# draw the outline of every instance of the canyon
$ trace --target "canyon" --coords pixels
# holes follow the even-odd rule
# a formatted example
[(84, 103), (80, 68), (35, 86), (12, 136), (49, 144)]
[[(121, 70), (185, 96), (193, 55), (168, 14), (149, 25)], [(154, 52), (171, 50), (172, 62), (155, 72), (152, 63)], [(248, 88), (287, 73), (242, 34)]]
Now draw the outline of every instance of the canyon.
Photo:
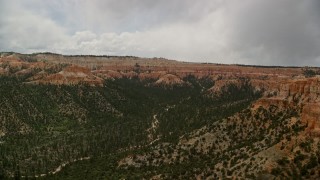
[[(19, 91), (12, 85), (11, 91), (23, 92), (24, 87), (30, 88), (43, 93), (48, 100), (41, 100), (40, 104), (22, 95), (16, 94), (18, 100), (9, 96), (2, 99), (2, 114), (0, 128), (0, 148), (4, 148), (6, 142), (21, 136), (25, 138), (40, 130), (48, 134), (48, 140), (55, 136), (65, 140), (54, 139), (52, 145), (37, 145), (35, 141), (35, 147), (20, 158), (28, 159), (33, 152), (38, 152), (38, 146), (43, 148), (45, 153), (56, 152), (52, 154), (53, 164), (45, 165), (48, 160), (40, 161), (44, 166), (48, 166), (47, 174), (44, 170), (37, 170), (44, 177), (64, 177), (73, 172), (73, 168), (88, 167), (92, 163), (103, 164), (99, 158), (108, 159), (111, 153), (117, 159), (108, 160), (121, 177), (127, 177), (138, 171), (142, 177), (157, 179), (175, 178), (167, 168), (175, 168), (181, 173), (176, 178), (255, 178), (259, 177), (280, 179), (298, 175), (302, 178), (313, 179), (320, 177), (320, 67), (277, 67), (183, 62), (161, 58), (143, 58), (128, 56), (67, 56), (50, 53), (24, 54), (13, 53), (0, 53), (0, 76), (10, 78), (2, 83), (3, 88), (12, 81), (22, 87)], [(118, 136), (108, 135), (108, 139), (91, 144), (84, 140), (80, 142), (82, 149), (76, 149), (79, 144), (69, 145), (72, 132), (80, 135), (74, 138), (82, 137), (81, 132), (97, 131), (96, 126), (120, 135), (125, 132), (131, 133), (132, 139), (126, 139), (113, 148), (111, 143), (103, 145), (107, 140), (117, 142)], [(47, 107), (51, 107), (50, 113), (57, 107), (57, 114), (47, 116), (41, 107), (41, 103), (48, 103)], [(122, 129), (127, 124), (133, 123), (136, 118), (141, 118), (139, 128), (131, 129)], [(6, 165), (11, 168), (3, 170), (9, 176), (14, 178), (17, 167), (13, 165)], [(27, 114), (32, 120), (24, 120), (15, 109), (26, 108)], [(75, 162), (70, 166), (58, 164), (65, 162), (72, 162), (82, 157), (86, 157), (91, 160), (83, 160), (81, 166)], [(40, 125), (44, 117), (59, 122), (51, 124), (46, 122)], [(60, 159), (59, 151), (70, 155), (70, 159)], [(19, 168), (26, 167), (27, 160), (18, 160)], [(102, 120), (107, 117), (114, 119), (106, 126)], [(80, 126), (80, 129), (66, 129), (60, 124), (65, 123), (66, 127)], [(103, 146), (100, 153), (91, 149), (98, 145)], [(195, 167), (185, 167), (189, 172), (183, 172), (184, 162)], [(9, 161), (13, 155), (9, 153), (5, 160)], [(63, 169), (56, 173), (51, 173), (58, 167)], [(202, 158), (211, 158), (212, 162), (202, 160)], [(98, 138), (105, 132), (96, 132)], [(54, 115), (58, 115), (62, 120), (55, 119)], [(192, 164), (193, 161), (206, 166)], [(92, 117), (102, 119), (96, 122)], [(129, 123), (122, 119), (132, 119)], [(24, 175), (33, 170), (25, 170)], [(12, 99), (17, 104), (10, 104)], [(108, 125), (115, 128), (108, 130)], [(179, 121), (172, 123), (176, 117)], [(151, 119), (147, 123), (143, 119)], [(122, 171), (128, 173), (123, 176)], [(8, 145), (7, 149), (14, 148)], [(91, 121), (95, 123), (88, 126)], [(134, 132), (142, 134), (137, 136)], [(62, 147), (55, 148), (65, 143)], [(128, 108), (122, 108), (126, 104)], [(13, 129), (17, 134), (11, 132)], [(120, 126), (117, 121), (124, 126)], [(67, 140), (65, 136), (70, 136)]]

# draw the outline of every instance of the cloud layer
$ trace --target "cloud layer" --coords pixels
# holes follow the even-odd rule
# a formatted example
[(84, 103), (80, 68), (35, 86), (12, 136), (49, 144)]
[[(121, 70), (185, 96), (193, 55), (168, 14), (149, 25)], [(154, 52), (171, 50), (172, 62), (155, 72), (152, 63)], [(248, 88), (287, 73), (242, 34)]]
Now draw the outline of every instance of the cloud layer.
[(307, 65), (320, 66), (320, 1), (316, 0), (245, 0), (241, 1), (235, 0), (204, 0), (200, 1), (186, 0), (160, 0), (156, 1), (144, 0), (67, 0), (44, 1), (40, 0), (0, 0), (0, 51), (16, 51), (26, 53), (48, 51), (65, 54), (88, 54), (131, 55), (147, 57), (163, 57), (187, 61), (273, 65)]

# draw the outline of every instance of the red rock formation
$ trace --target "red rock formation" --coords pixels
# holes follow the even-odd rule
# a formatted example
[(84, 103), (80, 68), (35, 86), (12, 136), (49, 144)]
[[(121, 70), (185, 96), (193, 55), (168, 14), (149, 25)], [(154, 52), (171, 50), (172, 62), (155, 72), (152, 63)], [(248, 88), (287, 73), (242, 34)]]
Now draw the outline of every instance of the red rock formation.
[(162, 76), (153, 84), (158, 85), (186, 85), (186, 84), (182, 79), (175, 75), (169, 74), (167, 74)]
[[(75, 66), (77, 65), (73, 65), (65, 68), (61, 71), (57, 73), (53, 74), (47, 74), (43, 72), (38, 73), (36, 76), (36, 80), (29, 82), (31, 83), (50, 84), (48, 83), (55, 84), (76, 84), (83, 83), (92, 85), (97, 86), (102, 86), (103, 84), (103, 79), (93, 75), (89, 69), (85, 67)], [(33, 78), (29, 79), (32, 80), (32, 79)]]
[(308, 125), (306, 129), (306, 133), (313, 136), (320, 136), (320, 78), (304, 78), (306, 79), (293, 80), (289, 80), (279, 85), (278, 95), (273, 97), (264, 97), (260, 99), (255, 103), (254, 107), (256, 108), (262, 106), (267, 108), (271, 105), (275, 105), (281, 108), (294, 108), (300, 111), (301, 122)]
[[(69, 64), (68, 67), (57, 74), (48, 74), (40, 73), (29, 79), (30, 81), (34, 81), (46, 83), (70, 84), (82, 82), (97, 84), (101, 84), (102, 79), (112, 79), (125, 77), (129, 78), (138, 77), (141, 79), (153, 79), (159, 83), (163, 81), (166, 83), (166, 81), (179, 84), (181, 79), (189, 75), (193, 75), (198, 78), (207, 77), (217, 80), (216, 85), (212, 90), (217, 91), (223, 86), (233, 81), (236, 85), (238, 77), (249, 78), (257, 91), (264, 90), (268, 95), (281, 92), (284, 98), (288, 95), (289, 91), (287, 90), (289, 85), (281, 82), (286, 82), (302, 75), (302, 68), (278, 68), (256, 67), (229, 65), (225, 65), (198, 63), (187, 63), (157, 58), (117, 57), (104, 57), (82, 56), (64, 56), (55, 54), (45, 53), (43, 54), (33, 55), (32, 58), (37, 61), (28, 62), (23, 60), (23, 55), (18, 55), (2, 56), (0, 59), (0, 65), (7, 64), (11, 67), (16, 67), (21, 68), (22, 66), (26, 69), (37, 69), (44, 70), (56, 65)], [(180, 79), (173, 80), (169, 78), (173, 73)], [(4, 74), (6, 70), (0, 70), (0, 73)], [(311, 91), (318, 91), (315, 86)], [(168, 77), (164, 76), (169, 73)]]
[(301, 117), (302, 122), (307, 123), (308, 125), (306, 132), (313, 136), (319, 136), (320, 138), (320, 104), (319, 102), (317, 103), (308, 103), (304, 105), (302, 110)]

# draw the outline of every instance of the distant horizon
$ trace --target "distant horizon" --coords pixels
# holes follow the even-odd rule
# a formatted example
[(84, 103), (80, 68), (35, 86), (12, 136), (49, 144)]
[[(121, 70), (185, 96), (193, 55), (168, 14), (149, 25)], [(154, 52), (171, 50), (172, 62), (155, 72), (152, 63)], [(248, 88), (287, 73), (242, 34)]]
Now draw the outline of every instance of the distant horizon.
[(17, 54), (26, 55), (31, 55), (46, 54), (59, 55), (67, 57), (87, 56), (92, 57), (103, 57), (110, 58), (117, 57), (132, 58), (151, 59), (161, 59), (169, 61), (175, 61), (181, 63), (200, 64), (206, 64), (221, 65), (240, 66), (251, 67), (255, 67), (278, 68), (320, 68), (320, 66), (298, 66), (292, 65), (294, 66), (276, 65), (267, 65), (251, 64), (247, 64), (231, 63), (229, 64), (216, 62), (194, 61), (185, 61), (174, 59), (170, 59), (162, 57), (144, 57), (125, 55), (105, 55), (83, 54), (63, 54), (51, 52), (39, 52), (27, 53), (23, 53), (11, 51), (0, 51), (0, 54), (7, 53)]

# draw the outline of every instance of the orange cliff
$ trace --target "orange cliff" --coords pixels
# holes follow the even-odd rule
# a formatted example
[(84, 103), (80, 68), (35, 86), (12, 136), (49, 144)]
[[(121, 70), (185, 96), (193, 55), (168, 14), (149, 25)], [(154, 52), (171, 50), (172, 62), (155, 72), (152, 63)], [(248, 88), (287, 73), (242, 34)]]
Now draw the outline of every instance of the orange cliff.
[(275, 96), (269, 97), (266, 96), (258, 100), (254, 105), (255, 108), (260, 107), (258, 106), (268, 107), (271, 105), (275, 105), (281, 108), (289, 108), (296, 109), (300, 113), (301, 123), (308, 125), (305, 131), (308, 135), (320, 137), (320, 77), (315, 77), (313, 78), (307, 78), (295, 80), (288, 80), (277, 85), (279, 86), (273, 89), (278, 89)]
[[(164, 58), (149, 58), (105, 56), (100, 57), (90, 56), (66, 56), (47, 53), (32, 55), (14, 54), (0, 57), (0, 73), (5, 75), (8, 71), (4, 68), (8, 64), (12, 67), (17, 67), (22, 70), (21, 74), (31, 72), (24, 69), (37, 70), (37, 74), (30, 78), (30, 83), (72, 84), (84, 82), (94, 85), (101, 85), (102, 79), (130, 78), (137, 77), (141, 79), (152, 79), (156, 82), (160, 79), (166, 79), (164, 82), (168, 84), (184, 84), (179, 79), (183, 80), (183, 78), (189, 75), (193, 75), (198, 78), (208, 77), (214, 80), (222, 79), (226, 82), (233, 79), (238, 79), (242, 77), (251, 79), (252, 84), (258, 89), (270, 89), (274, 82), (278, 82), (282, 80), (290, 79), (291, 77), (298, 76), (302, 74), (301, 68), (291, 68), (277, 67), (273, 68), (267, 67), (242, 66), (200, 63), (189, 63), (163, 59)], [(46, 71), (48, 69), (64, 65), (62, 69), (54, 73)], [(176, 78), (168, 78), (165, 74), (171, 74)]]

